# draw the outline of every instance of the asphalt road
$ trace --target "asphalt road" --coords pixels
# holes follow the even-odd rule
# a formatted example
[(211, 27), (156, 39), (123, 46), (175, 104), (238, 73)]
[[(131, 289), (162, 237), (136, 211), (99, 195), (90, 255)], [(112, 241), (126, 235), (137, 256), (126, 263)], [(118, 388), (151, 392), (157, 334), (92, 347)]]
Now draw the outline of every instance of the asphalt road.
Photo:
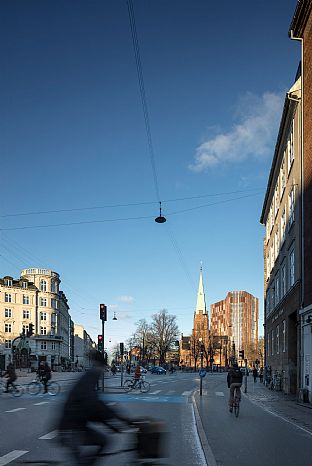
[[(143, 394), (137, 391), (127, 394), (121, 389), (112, 389), (104, 395), (112, 405), (131, 418), (135, 418), (143, 416), (164, 422), (165, 426), (169, 457), (164, 463), (172, 465), (178, 464), (200, 466), (205, 466), (206, 463), (198, 436), (195, 422), (191, 395), (195, 387), (194, 374), (180, 374), (172, 376), (146, 376), (152, 385), (149, 394)], [(62, 393), (54, 398), (48, 395), (39, 395), (35, 397), (26, 394), (21, 398), (14, 398), (9, 395), (1, 396), (0, 401), (1, 429), (0, 466), (8, 464), (17, 466), (23, 460), (34, 462), (43, 459), (65, 461), (64, 450), (58, 447), (56, 441), (55, 422), (72, 381), (62, 383)], [(130, 439), (130, 434), (112, 434), (110, 442), (111, 449), (122, 448)], [(122, 455), (117, 455), (102, 462), (111, 466), (120, 466), (128, 459)], [(105, 379), (105, 386), (115, 387), (120, 385), (120, 377)]]

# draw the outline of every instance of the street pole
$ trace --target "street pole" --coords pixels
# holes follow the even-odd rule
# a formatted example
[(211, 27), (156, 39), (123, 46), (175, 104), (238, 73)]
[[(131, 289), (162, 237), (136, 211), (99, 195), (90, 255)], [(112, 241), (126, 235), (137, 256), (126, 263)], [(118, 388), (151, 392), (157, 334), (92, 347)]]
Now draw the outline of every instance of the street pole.
[[(104, 347), (105, 349), (104, 338), (104, 328), (105, 320), (103, 317), (102, 322), (102, 333), (103, 349), (102, 347), (103, 358), (104, 360), (105, 355), (105, 351)], [(105, 370), (104, 368), (102, 375), (102, 392), (104, 392), (104, 374)]]
[[(202, 396), (202, 384), (203, 378), (204, 377), (200, 376), (200, 396)], [(200, 352), (201, 360), (201, 369), (203, 369), (203, 351)]]
[(245, 380), (244, 393), (247, 393), (247, 359), (245, 359)]

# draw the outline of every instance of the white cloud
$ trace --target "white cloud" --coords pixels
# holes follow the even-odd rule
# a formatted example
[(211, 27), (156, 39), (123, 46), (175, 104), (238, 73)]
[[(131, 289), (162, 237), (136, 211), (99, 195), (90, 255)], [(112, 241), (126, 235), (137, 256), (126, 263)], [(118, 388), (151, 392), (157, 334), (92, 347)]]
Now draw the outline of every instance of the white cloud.
[(130, 304), (134, 303), (135, 300), (134, 299), (132, 296), (124, 295), (117, 297), (118, 301), (125, 303)]
[(194, 157), (194, 163), (188, 167), (195, 172), (201, 172), (224, 163), (231, 163), (240, 162), (249, 157), (264, 158), (273, 153), (274, 147), (273, 145), (277, 137), (277, 132), (282, 110), (283, 98), (283, 94), (266, 92), (260, 97), (250, 93), (246, 93), (239, 101), (234, 113), (234, 118), (236, 121), (228, 132), (219, 133), (204, 142), (196, 149), (196, 153)]

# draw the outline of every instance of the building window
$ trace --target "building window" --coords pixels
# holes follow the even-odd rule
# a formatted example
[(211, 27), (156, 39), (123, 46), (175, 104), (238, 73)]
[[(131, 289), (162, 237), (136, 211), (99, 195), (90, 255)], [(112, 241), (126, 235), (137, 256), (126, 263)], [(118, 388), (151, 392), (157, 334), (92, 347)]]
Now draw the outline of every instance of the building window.
[(46, 322), (47, 318), (47, 313), (45, 312), (41, 312), (40, 315), (40, 320), (45, 320)]
[(278, 227), (275, 233), (275, 261), (278, 256), (280, 248), (279, 232)]
[(52, 342), (51, 345), (51, 349), (54, 350), (55, 350), (56, 347), (55, 342)]
[(282, 245), (285, 239), (286, 225), (286, 210), (284, 206), (284, 208), (281, 217), (281, 241)]
[(4, 327), (5, 334), (6, 333), (12, 333), (12, 324), (8, 324), (6, 323)]
[(275, 302), (278, 303), (280, 298), (280, 294), (279, 279), (279, 274), (276, 275), (275, 284)]
[(23, 319), (30, 319), (30, 311), (28, 310), (23, 310)]
[(29, 296), (27, 295), (23, 295), (23, 304), (24, 304), (28, 305), (29, 303)]
[(277, 325), (276, 330), (276, 353), (279, 354), (279, 325)]
[(24, 324), (22, 327), (22, 332), (25, 336), (27, 334), (29, 330), (29, 326), (28, 324)]
[(46, 350), (47, 348), (47, 342), (45, 341), (41, 341), (41, 350)]
[(40, 306), (45, 307), (47, 306), (47, 299), (45, 298), (40, 298), (39, 303)]
[(280, 171), (280, 198), (282, 198), (286, 186), (286, 182), (285, 165), (285, 157), (283, 157), (283, 159)]
[(271, 250), (270, 257), (271, 261), (270, 268), (271, 272), (274, 266), (274, 247), (273, 240), (271, 245), (270, 252)]
[(281, 297), (284, 297), (286, 293), (286, 264), (283, 264), (281, 270)]
[(290, 252), (289, 259), (289, 286), (291, 287), (294, 285), (295, 281), (295, 254), (294, 249)]
[(12, 340), (8, 339), (10, 340), (5, 340), (5, 348), (7, 349), (11, 349), (12, 347)]
[(266, 260), (266, 266), (267, 280), (269, 279), (270, 275), (270, 256), (268, 252)]
[(40, 327), (40, 334), (42, 335), (46, 335), (47, 333), (47, 328), (45, 327)]
[(279, 187), (277, 182), (275, 189), (274, 196), (274, 216), (276, 217), (279, 207)]
[(52, 298), (51, 301), (51, 307), (54, 309), (58, 309), (58, 301), (54, 298)]
[(271, 290), (271, 306), (273, 310), (275, 306), (276, 305), (275, 298), (275, 294), (274, 285)]
[(56, 280), (52, 280), (51, 283), (51, 292), (53, 293), (57, 293), (58, 291), (58, 287), (57, 282)]
[(45, 280), (41, 280), (40, 283), (40, 291), (45, 292), (46, 292), (47, 288), (47, 282)]
[(270, 209), (270, 231), (271, 231), (274, 225), (274, 218), (273, 205), (273, 201)]
[(5, 317), (7, 318), (11, 318), (12, 316), (12, 309), (6, 308), (5, 309)]
[(12, 287), (13, 283), (12, 279), (6, 279), (5, 281), (5, 285), (9, 287)]
[(271, 335), (271, 354), (274, 355), (274, 331), (272, 328)]
[(290, 191), (288, 196), (289, 208), (289, 212), (288, 227), (290, 228), (294, 221), (294, 214), (295, 198), (294, 187), (292, 187)]
[(27, 282), (26, 281), (22, 281), (22, 288), (25, 289), (27, 288)]
[(12, 295), (9, 293), (5, 293), (5, 302), (10, 302), (11, 304), (12, 300)]
[(293, 120), (291, 125), (291, 129), (289, 137), (287, 144), (288, 162), (288, 173), (290, 172), (294, 158), (294, 120)]
[(282, 347), (282, 351), (285, 352), (286, 350), (286, 322), (287, 321), (283, 320), (282, 325), (282, 336), (283, 340)]

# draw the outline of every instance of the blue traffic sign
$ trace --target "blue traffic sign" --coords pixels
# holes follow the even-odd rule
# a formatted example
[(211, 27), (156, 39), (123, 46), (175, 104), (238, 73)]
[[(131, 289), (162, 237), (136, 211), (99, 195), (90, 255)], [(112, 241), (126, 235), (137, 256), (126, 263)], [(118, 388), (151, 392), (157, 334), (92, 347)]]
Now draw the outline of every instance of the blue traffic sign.
[(201, 377), (205, 377), (206, 374), (206, 370), (204, 369), (200, 369), (199, 372), (199, 376)]

